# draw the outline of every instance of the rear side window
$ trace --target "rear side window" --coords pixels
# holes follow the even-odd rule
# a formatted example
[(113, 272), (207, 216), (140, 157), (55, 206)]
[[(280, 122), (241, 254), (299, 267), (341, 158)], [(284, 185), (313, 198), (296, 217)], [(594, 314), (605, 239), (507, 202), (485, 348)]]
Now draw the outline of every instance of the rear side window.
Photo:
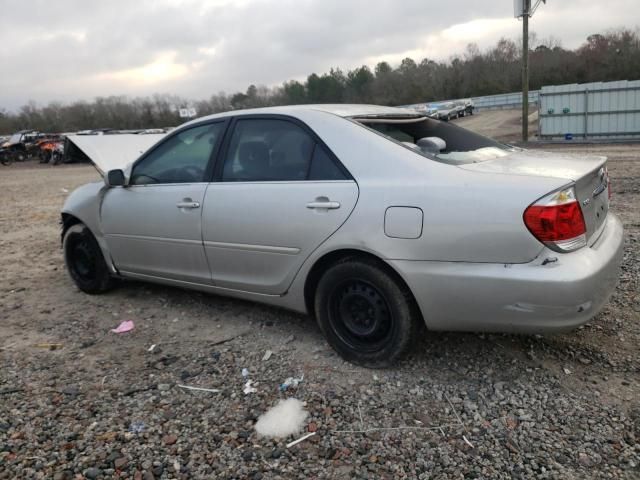
[(236, 122), (224, 163), (222, 175), (222, 181), (293, 181), (345, 179), (343, 174), (313, 137), (297, 124), (286, 120), (272, 119), (241, 119)]
[(309, 180), (344, 180), (347, 178), (339, 167), (336, 164), (323, 147), (318, 144), (315, 148), (312, 160), (309, 176)]

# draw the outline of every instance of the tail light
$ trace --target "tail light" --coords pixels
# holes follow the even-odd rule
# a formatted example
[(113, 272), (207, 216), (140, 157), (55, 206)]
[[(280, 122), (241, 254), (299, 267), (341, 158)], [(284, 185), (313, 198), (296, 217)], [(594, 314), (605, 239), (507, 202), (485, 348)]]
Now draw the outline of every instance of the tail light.
[(612, 196), (611, 183), (610, 177), (608, 171), (608, 169), (605, 165), (605, 176), (607, 184), (608, 195), (608, 199), (610, 200)]
[(540, 241), (555, 251), (568, 252), (576, 250), (586, 245), (586, 227), (581, 208), (576, 198), (574, 187), (569, 187), (551, 194), (541, 199), (527, 208), (524, 213), (524, 223), (532, 234)]

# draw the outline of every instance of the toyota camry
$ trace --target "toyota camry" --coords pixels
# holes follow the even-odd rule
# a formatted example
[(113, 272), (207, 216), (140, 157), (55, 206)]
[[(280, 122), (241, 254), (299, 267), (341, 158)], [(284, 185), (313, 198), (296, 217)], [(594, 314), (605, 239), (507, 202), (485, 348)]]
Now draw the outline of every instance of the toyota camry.
[(564, 155), (511, 147), (412, 110), (364, 105), (303, 105), (227, 112), (193, 120), (172, 131), (131, 162), (120, 164), (107, 152), (94, 158), (105, 179), (76, 189), (62, 208), (63, 250), (68, 272), (79, 289), (92, 295), (112, 288), (118, 279), (136, 279), (257, 301), (305, 313), (315, 317), (328, 342), (345, 360), (371, 367), (389, 366), (405, 352), (419, 331), (552, 332), (576, 327), (588, 321), (601, 309), (616, 286), (623, 241), (622, 223), (609, 209), (610, 184), (605, 157)]

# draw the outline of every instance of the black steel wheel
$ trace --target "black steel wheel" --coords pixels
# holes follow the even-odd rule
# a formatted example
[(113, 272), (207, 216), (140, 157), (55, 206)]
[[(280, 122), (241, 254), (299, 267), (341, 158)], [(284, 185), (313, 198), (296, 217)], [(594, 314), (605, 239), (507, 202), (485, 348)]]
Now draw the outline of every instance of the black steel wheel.
[(390, 338), (393, 331), (393, 323), (394, 319), (385, 298), (375, 286), (368, 282), (356, 277), (345, 280), (332, 289), (329, 300), (329, 306), (331, 313), (329, 320), (332, 328), (344, 343), (353, 349), (364, 351), (375, 351)]
[(335, 264), (326, 271), (318, 283), (315, 300), (315, 311), (318, 322), (330, 345), (346, 360), (366, 367), (377, 368), (390, 366), (407, 351), (419, 325), (421, 320), (417, 307), (410, 293), (402, 283), (382, 265), (377, 262), (366, 259), (352, 259)]
[(112, 288), (114, 281), (104, 260), (101, 249), (91, 231), (84, 224), (75, 224), (64, 233), (63, 245), (66, 267), (72, 279), (79, 289), (86, 293), (95, 294), (104, 292)]

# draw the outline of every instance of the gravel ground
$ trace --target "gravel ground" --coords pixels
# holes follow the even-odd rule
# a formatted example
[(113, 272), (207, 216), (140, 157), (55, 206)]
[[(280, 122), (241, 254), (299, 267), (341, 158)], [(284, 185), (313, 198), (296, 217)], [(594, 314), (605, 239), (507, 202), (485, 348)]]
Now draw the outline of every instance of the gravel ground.
[[(503, 142), (520, 142), (522, 133), (521, 120), (522, 115), (520, 109), (506, 109), (504, 110), (481, 110), (473, 115), (455, 119), (453, 123), (464, 128), (477, 132)], [(529, 139), (535, 139), (538, 131), (538, 113), (537, 108), (532, 106), (532, 110), (529, 116)]]
[[(639, 286), (640, 228), (640, 147), (620, 146), (570, 147), (577, 152), (589, 150), (609, 154), (614, 195), (612, 208), (622, 217), (626, 230), (624, 264), (618, 289), (601, 314), (577, 331), (549, 337), (469, 334), (428, 334), (406, 360), (391, 370), (366, 370), (343, 362), (328, 348), (315, 324), (306, 317), (255, 304), (159, 286), (130, 282), (103, 296), (88, 296), (76, 290), (65, 272), (60, 249), (58, 210), (70, 190), (97, 177), (92, 167), (25, 164), (0, 168), (0, 247), (3, 254), (0, 260), (0, 479), (75, 478), (221, 478), (248, 479), (329, 478), (435, 479), (446, 478), (640, 478)], [(260, 439), (253, 428), (257, 418), (280, 399), (293, 396), (305, 402), (309, 416), (304, 428), (317, 434), (292, 448), (285, 445), (297, 436), (281, 440)], [(120, 335), (110, 333), (122, 320), (134, 320), (135, 331)], [(247, 368), (258, 392), (244, 395), (242, 369)], [(305, 375), (298, 387), (281, 392), (278, 386), (288, 377)], [(219, 389), (219, 393), (184, 390), (180, 385)], [(55, 351), (38, 346), (46, 343), (62, 344)]]

